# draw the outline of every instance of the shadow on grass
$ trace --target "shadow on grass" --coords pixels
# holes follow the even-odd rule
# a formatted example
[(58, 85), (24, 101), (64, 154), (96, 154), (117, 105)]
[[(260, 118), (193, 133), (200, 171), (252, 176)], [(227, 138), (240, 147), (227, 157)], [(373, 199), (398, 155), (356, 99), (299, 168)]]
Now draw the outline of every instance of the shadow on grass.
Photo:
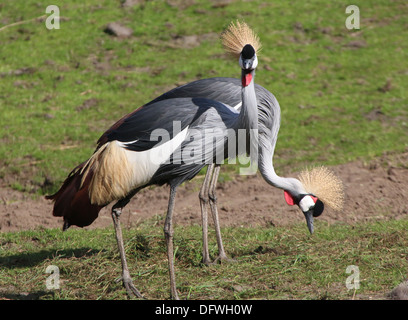
[(54, 292), (48, 291), (37, 291), (29, 293), (24, 293), (4, 292), (0, 292), (0, 300), (34, 300), (47, 299), (51, 299), (55, 296)]
[(247, 248), (244, 250), (235, 253), (231, 255), (232, 258), (247, 257), (270, 254), (275, 255), (279, 255), (286, 254), (279, 248), (271, 247), (267, 246), (265, 247), (261, 245), (260, 245), (255, 248)]
[(80, 248), (78, 249), (56, 250), (43, 250), (36, 252), (30, 252), (0, 257), (0, 268), (5, 268), (12, 269), (17, 268), (32, 267), (37, 265), (47, 259), (62, 258), (79, 258), (92, 256), (97, 254), (102, 251), (89, 248)]

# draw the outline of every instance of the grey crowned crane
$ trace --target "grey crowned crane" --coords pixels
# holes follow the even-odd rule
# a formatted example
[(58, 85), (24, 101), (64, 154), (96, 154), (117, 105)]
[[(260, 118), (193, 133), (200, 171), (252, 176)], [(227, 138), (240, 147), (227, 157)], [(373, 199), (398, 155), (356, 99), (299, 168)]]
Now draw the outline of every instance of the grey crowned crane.
[[(324, 204), (335, 210), (341, 210), (343, 203), (344, 193), (342, 183), (327, 167), (317, 167), (310, 170), (305, 170), (300, 173), (299, 179), (280, 177), (276, 174), (273, 165), (274, 152), (280, 127), (280, 106), (275, 96), (263, 87), (255, 83), (255, 89), (258, 111), (259, 157), (257, 162), (261, 174), (266, 182), (273, 186), (284, 190), (285, 201), (290, 205), (298, 205), (304, 214), (309, 231), (313, 234), (313, 218), (318, 216), (324, 211)], [(239, 79), (219, 77), (195, 81), (173, 89), (157, 98), (157, 100), (169, 99), (177, 97), (206, 97), (232, 106), (235, 110), (239, 110), (242, 104), (241, 95), (241, 83)], [(210, 207), (214, 223), (219, 254), (215, 261), (229, 260), (224, 249), (220, 229), (217, 206), (216, 186), (220, 168), (220, 164), (209, 164), (208, 169), (199, 195), (202, 213), (203, 243), (203, 263), (211, 264), (208, 247), (208, 232), (207, 203)]]
[(171, 296), (174, 300), (179, 298), (176, 288), (173, 255), (173, 227), (172, 218), (177, 187), (183, 182), (193, 178), (202, 168), (220, 158), (225, 159), (228, 155), (229, 142), (231, 132), (236, 133), (241, 129), (247, 129), (245, 139), (248, 143), (248, 150), (255, 150), (257, 137), (251, 136), (249, 129), (257, 129), (258, 121), (257, 105), (254, 87), (254, 78), (257, 61), (256, 53), (259, 48), (259, 39), (245, 23), (238, 23), (232, 24), (223, 37), (224, 46), (239, 56), (239, 62), (241, 69), (241, 96), (242, 104), (239, 112), (227, 105), (212, 99), (184, 97), (161, 100), (156, 99), (122, 118), (104, 133), (98, 141), (96, 150), (90, 158), (73, 169), (57, 192), (46, 198), (54, 201), (53, 215), (64, 217), (64, 231), (72, 225), (82, 227), (90, 225), (97, 217), (100, 209), (112, 202), (116, 201), (112, 208), (112, 216), (122, 264), (122, 278), (123, 284), (129, 294), (143, 297), (133, 283), (128, 269), (119, 219), (122, 210), (136, 193), (147, 186), (168, 184), (170, 188), (169, 203), (164, 228), (169, 265)]
[[(172, 90), (166, 93), (121, 119), (105, 132), (98, 141), (96, 150), (90, 159), (76, 167), (69, 175), (58, 192), (47, 198), (55, 201), (53, 215), (64, 217), (64, 231), (71, 225), (86, 226), (90, 224), (96, 219), (101, 208), (113, 201), (118, 201), (112, 208), (112, 214), (122, 265), (122, 278), (124, 286), (130, 295), (142, 296), (133, 283), (128, 270), (119, 220), (122, 209), (139, 190), (153, 184), (161, 185), (167, 183), (170, 187), (169, 205), (164, 228), (168, 254), (171, 292), (172, 298), (178, 299), (176, 288), (173, 255), (173, 234), (172, 215), (177, 187), (183, 182), (192, 178), (205, 166), (210, 164), (203, 186), (200, 192), (201, 206), (203, 214), (203, 259), (205, 263), (209, 262), (207, 239), (206, 197), (210, 193), (210, 204), (214, 220), (219, 223), (216, 215), (215, 188), (219, 171), (219, 164), (215, 162), (217, 151), (228, 149), (228, 135), (225, 130), (259, 129), (259, 156), (258, 163), (261, 173), (267, 182), (274, 186), (285, 190), (285, 198), (289, 204), (297, 204), (305, 214), (311, 233), (313, 229), (313, 215), (318, 216), (323, 211), (323, 202), (333, 206), (339, 203), (341, 191), (337, 188), (339, 184), (335, 177), (324, 169), (304, 173), (302, 179), (282, 178), (277, 176), (273, 167), (272, 160), (280, 122), (280, 112), (279, 105), (274, 96), (263, 88), (253, 84), (254, 73), (257, 63), (256, 51), (259, 44), (256, 37), (244, 23), (236, 26), (231, 25), (229, 31), (224, 34), (224, 45), (239, 56), (239, 61), (242, 71), (241, 79), (219, 78), (200, 80)], [(204, 146), (204, 152), (195, 154), (192, 161), (184, 161), (182, 154), (190, 154), (190, 150), (197, 150), (198, 146)], [(216, 224), (217, 238), (221, 259), (226, 258), (218, 225)], [(179, 130), (174, 130), (174, 123), (178, 123)], [(170, 133), (168, 139), (163, 139), (166, 133)], [(206, 143), (215, 140), (210, 146)]]

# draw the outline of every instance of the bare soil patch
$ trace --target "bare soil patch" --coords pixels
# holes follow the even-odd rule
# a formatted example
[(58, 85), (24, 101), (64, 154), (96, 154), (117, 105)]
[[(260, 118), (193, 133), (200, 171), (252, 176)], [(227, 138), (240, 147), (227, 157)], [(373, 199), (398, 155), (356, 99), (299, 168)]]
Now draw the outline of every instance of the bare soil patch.
[[(361, 222), (380, 220), (399, 219), (407, 216), (408, 212), (408, 165), (408, 153), (383, 157), (369, 163), (359, 161), (337, 166), (331, 168), (344, 182), (346, 194), (345, 208), (343, 212), (335, 212), (328, 209), (318, 218), (330, 224), (339, 222), (351, 224)], [(283, 191), (270, 186), (259, 175), (246, 177), (240, 176), (233, 180), (218, 184), (217, 193), (221, 226), (280, 226), (304, 221), (303, 213), (296, 207), (290, 207), (286, 205), (283, 195)], [(52, 204), (47, 200), (13, 190), (0, 184), (0, 231), (5, 232), (40, 228), (62, 228), (62, 218), (52, 217)], [(143, 190), (136, 196), (132, 200), (124, 210), (121, 219), (122, 223), (128, 227), (135, 226), (146, 219), (156, 218), (161, 228), (167, 208), (168, 194), (168, 187), (164, 186)], [(198, 196), (200, 181), (196, 179), (179, 188), (176, 201), (175, 216), (175, 224), (182, 225), (200, 224), (201, 214)], [(98, 218), (89, 228), (97, 228), (111, 226), (110, 205), (102, 210)]]

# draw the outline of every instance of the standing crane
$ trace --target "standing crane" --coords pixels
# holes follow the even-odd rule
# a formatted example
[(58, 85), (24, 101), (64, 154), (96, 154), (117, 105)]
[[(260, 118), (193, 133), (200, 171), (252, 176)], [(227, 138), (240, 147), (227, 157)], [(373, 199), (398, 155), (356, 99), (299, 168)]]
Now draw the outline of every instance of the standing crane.
[[(272, 163), (273, 152), (279, 127), (280, 115), (279, 106), (273, 96), (265, 89), (255, 92), (254, 77), (257, 60), (256, 54), (259, 44), (257, 38), (246, 25), (237, 23), (237, 26), (231, 25), (228, 33), (231, 37), (224, 38), (224, 45), (239, 56), (239, 63), (242, 70), (241, 79), (237, 83), (226, 83), (226, 88), (232, 89), (231, 97), (239, 99), (239, 112), (221, 99), (200, 93), (187, 95), (177, 94), (177, 88), (165, 94), (122, 118), (104, 133), (98, 141), (96, 150), (90, 158), (72, 170), (57, 193), (47, 197), (55, 202), (53, 212), (54, 216), (64, 216), (64, 231), (74, 224), (81, 227), (89, 225), (96, 219), (101, 208), (116, 200), (111, 212), (122, 265), (122, 280), (128, 294), (143, 297), (134, 285), (128, 269), (119, 219), (122, 210), (136, 193), (147, 186), (168, 184), (170, 188), (169, 204), (164, 227), (169, 265), (171, 297), (178, 300), (176, 287), (173, 256), (173, 230), (172, 217), (177, 187), (183, 182), (193, 178), (205, 165), (210, 164), (201, 192), (203, 202), (210, 187), (214, 192), (220, 165), (214, 163), (219, 146), (224, 151), (229, 147), (227, 129), (237, 130), (242, 129), (259, 129), (259, 167), (265, 180), (274, 186), (285, 189), (285, 198), (289, 204), (297, 204), (305, 214), (310, 231), (313, 227), (313, 215), (317, 215), (323, 211), (322, 203), (316, 196), (321, 194), (321, 199), (329, 203), (337, 196), (334, 191), (329, 195), (326, 191), (334, 188), (321, 188), (316, 174), (306, 173), (307, 180), (277, 177), (273, 168)], [(204, 153), (197, 152), (191, 161), (182, 161), (182, 155), (198, 149), (198, 146), (203, 146)], [(157, 133), (157, 129), (172, 133), (164, 143), (158, 139), (165, 137)], [(316, 192), (309, 191), (316, 183), (319, 188)], [(179, 124), (179, 130), (174, 131), (174, 123)], [(213, 200), (211, 209), (216, 211), (216, 204)], [(218, 225), (217, 240), (221, 238)], [(262, 112), (261, 103), (267, 106)], [(187, 84), (183, 89), (189, 91)], [(221, 129), (217, 131), (209, 130), (215, 128)], [(207, 143), (215, 139), (216, 143)], [(207, 216), (203, 212), (203, 220)]]
[[(299, 179), (279, 177), (275, 172), (273, 165), (273, 157), (280, 125), (280, 106), (275, 96), (262, 86), (255, 84), (258, 114), (259, 152), (258, 164), (260, 172), (266, 182), (275, 187), (283, 189), (286, 202), (290, 205), (298, 205), (302, 210), (305, 216), (309, 232), (313, 234), (313, 218), (318, 216), (324, 211), (324, 202), (328, 206), (337, 211), (342, 208), (344, 195), (342, 183), (327, 167), (319, 167), (301, 172)], [(156, 98), (156, 101), (178, 97), (206, 97), (229, 105), (238, 111), (242, 107), (241, 93), (241, 84), (239, 79), (218, 77), (214, 78), (197, 80), (173, 89)], [(210, 207), (214, 223), (219, 254), (215, 261), (229, 260), (225, 252), (221, 235), (217, 207), (216, 186), (221, 165), (212, 163), (208, 167), (206, 175), (199, 193), (202, 215), (203, 241), (203, 264), (211, 264), (208, 247), (208, 230), (207, 203)], [(309, 195), (316, 204), (311, 210), (307, 210), (307, 203), (311, 203), (310, 199), (304, 195)]]
[[(164, 228), (169, 266), (171, 297), (178, 300), (175, 278), (173, 251), (173, 226), (172, 219), (177, 187), (182, 183), (193, 178), (204, 166), (215, 161), (221, 152), (223, 159), (227, 156), (229, 133), (241, 129), (257, 129), (258, 123), (258, 115), (254, 84), (255, 70), (258, 62), (256, 53), (260, 46), (258, 38), (244, 22), (236, 25), (232, 24), (223, 37), (223, 45), (238, 56), (241, 69), (241, 95), (242, 105), (239, 113), (229, 106), (220, 102), (204, 98), (175, 98), (150, 102), (119, 120), (99, 138), (95, 152), (90, 158), (73, 169), (57, 192), (46, 198), (54, 201), (53, 216), (63, 216), (64, 221), (63, 230), (67, 229), (72, 225), (83, 227), (89, 225), (97, 218), (99, 211), (113, 201), (117, 201), (111, 211), (122, 264), (122, 281), (128, 293), (143, 297), (133, 283), (128, 269), (119, 219), (122, 210), (136, 193), (147, 186), (168, 184), (170, 188), (169, 203)], [(251, 137), (248, 130), (246, 140), (252, 145), (256, 145)], [(169, 139), (164, 139), (164, 132), (169, 133)], [(191, 155), (191, 150), (202, 150)], [(173, 130), (176, 124), (179, 130)], [(189, 160), (184, 162), (184, 156)]]

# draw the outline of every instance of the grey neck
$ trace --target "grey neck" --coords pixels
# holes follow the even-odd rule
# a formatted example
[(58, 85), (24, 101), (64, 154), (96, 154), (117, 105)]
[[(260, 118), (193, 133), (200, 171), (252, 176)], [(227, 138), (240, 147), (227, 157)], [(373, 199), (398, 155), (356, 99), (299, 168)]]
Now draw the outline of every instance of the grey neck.
[(260, 171), (262, 175), (266, 182), (275, 187), (285, 190), (289, 192), (293, 195), (297, 195), (299, 194), (306, 193), (306, 191), (302, 191), (303, 188), (299, 180), (295, 178), (291, 178), (281, 177), (277, 175), (273, 167), (272, 159), (265, 164), (265, 159), (262, 159), (261, 155), (259, 165)]
[[(242, 105), (239, 116), (237, 120), (237, 124), (239, 129), (258, 129), (258, 119), (257, 100), (255, 90), (254, 82), (255, 74), (255, 69), (249, 72), (252, 77), (252, 79), (247, 86), (242, 86), (241, 93), (241, 97)], [(241, 77), (244, 77), (247, 72), (242, 69), (242, 73)]]
[[(254, 80), (255, 76), (255, 69), (249, 72), (252, 79), (249, 84), (245, 86), (243, 85), (241, 91), (241, 96), (242, 104), (241, 108), (240, 113), (236, 121), (236, 129), (246, 129), (246, 142), (247, 152), (250, 156), (252, 164), (256, 165), (258, 158), (258, 115), (257, 100), (255, 90)], [(248, 72), (243, 70), (241, 77), (243, 78)]]
[[(260, 113), (259, 133), (259, 159), (258, 163), (261, 174), (267, 183), (273, 186), (287, 191), (294, 195), (305, 193), (305, 191), (302, 185), (298, 179), (292, 178), (281, 177), (276, 174), (273, 164), (273, 158), (279, 130), (280, 126), (280, 108), (277, 101), (273, 96), (267, 100), (263, 99), (258, 108), (265, 111)], [(273, 113), (269, 112), (273, 109)]]

